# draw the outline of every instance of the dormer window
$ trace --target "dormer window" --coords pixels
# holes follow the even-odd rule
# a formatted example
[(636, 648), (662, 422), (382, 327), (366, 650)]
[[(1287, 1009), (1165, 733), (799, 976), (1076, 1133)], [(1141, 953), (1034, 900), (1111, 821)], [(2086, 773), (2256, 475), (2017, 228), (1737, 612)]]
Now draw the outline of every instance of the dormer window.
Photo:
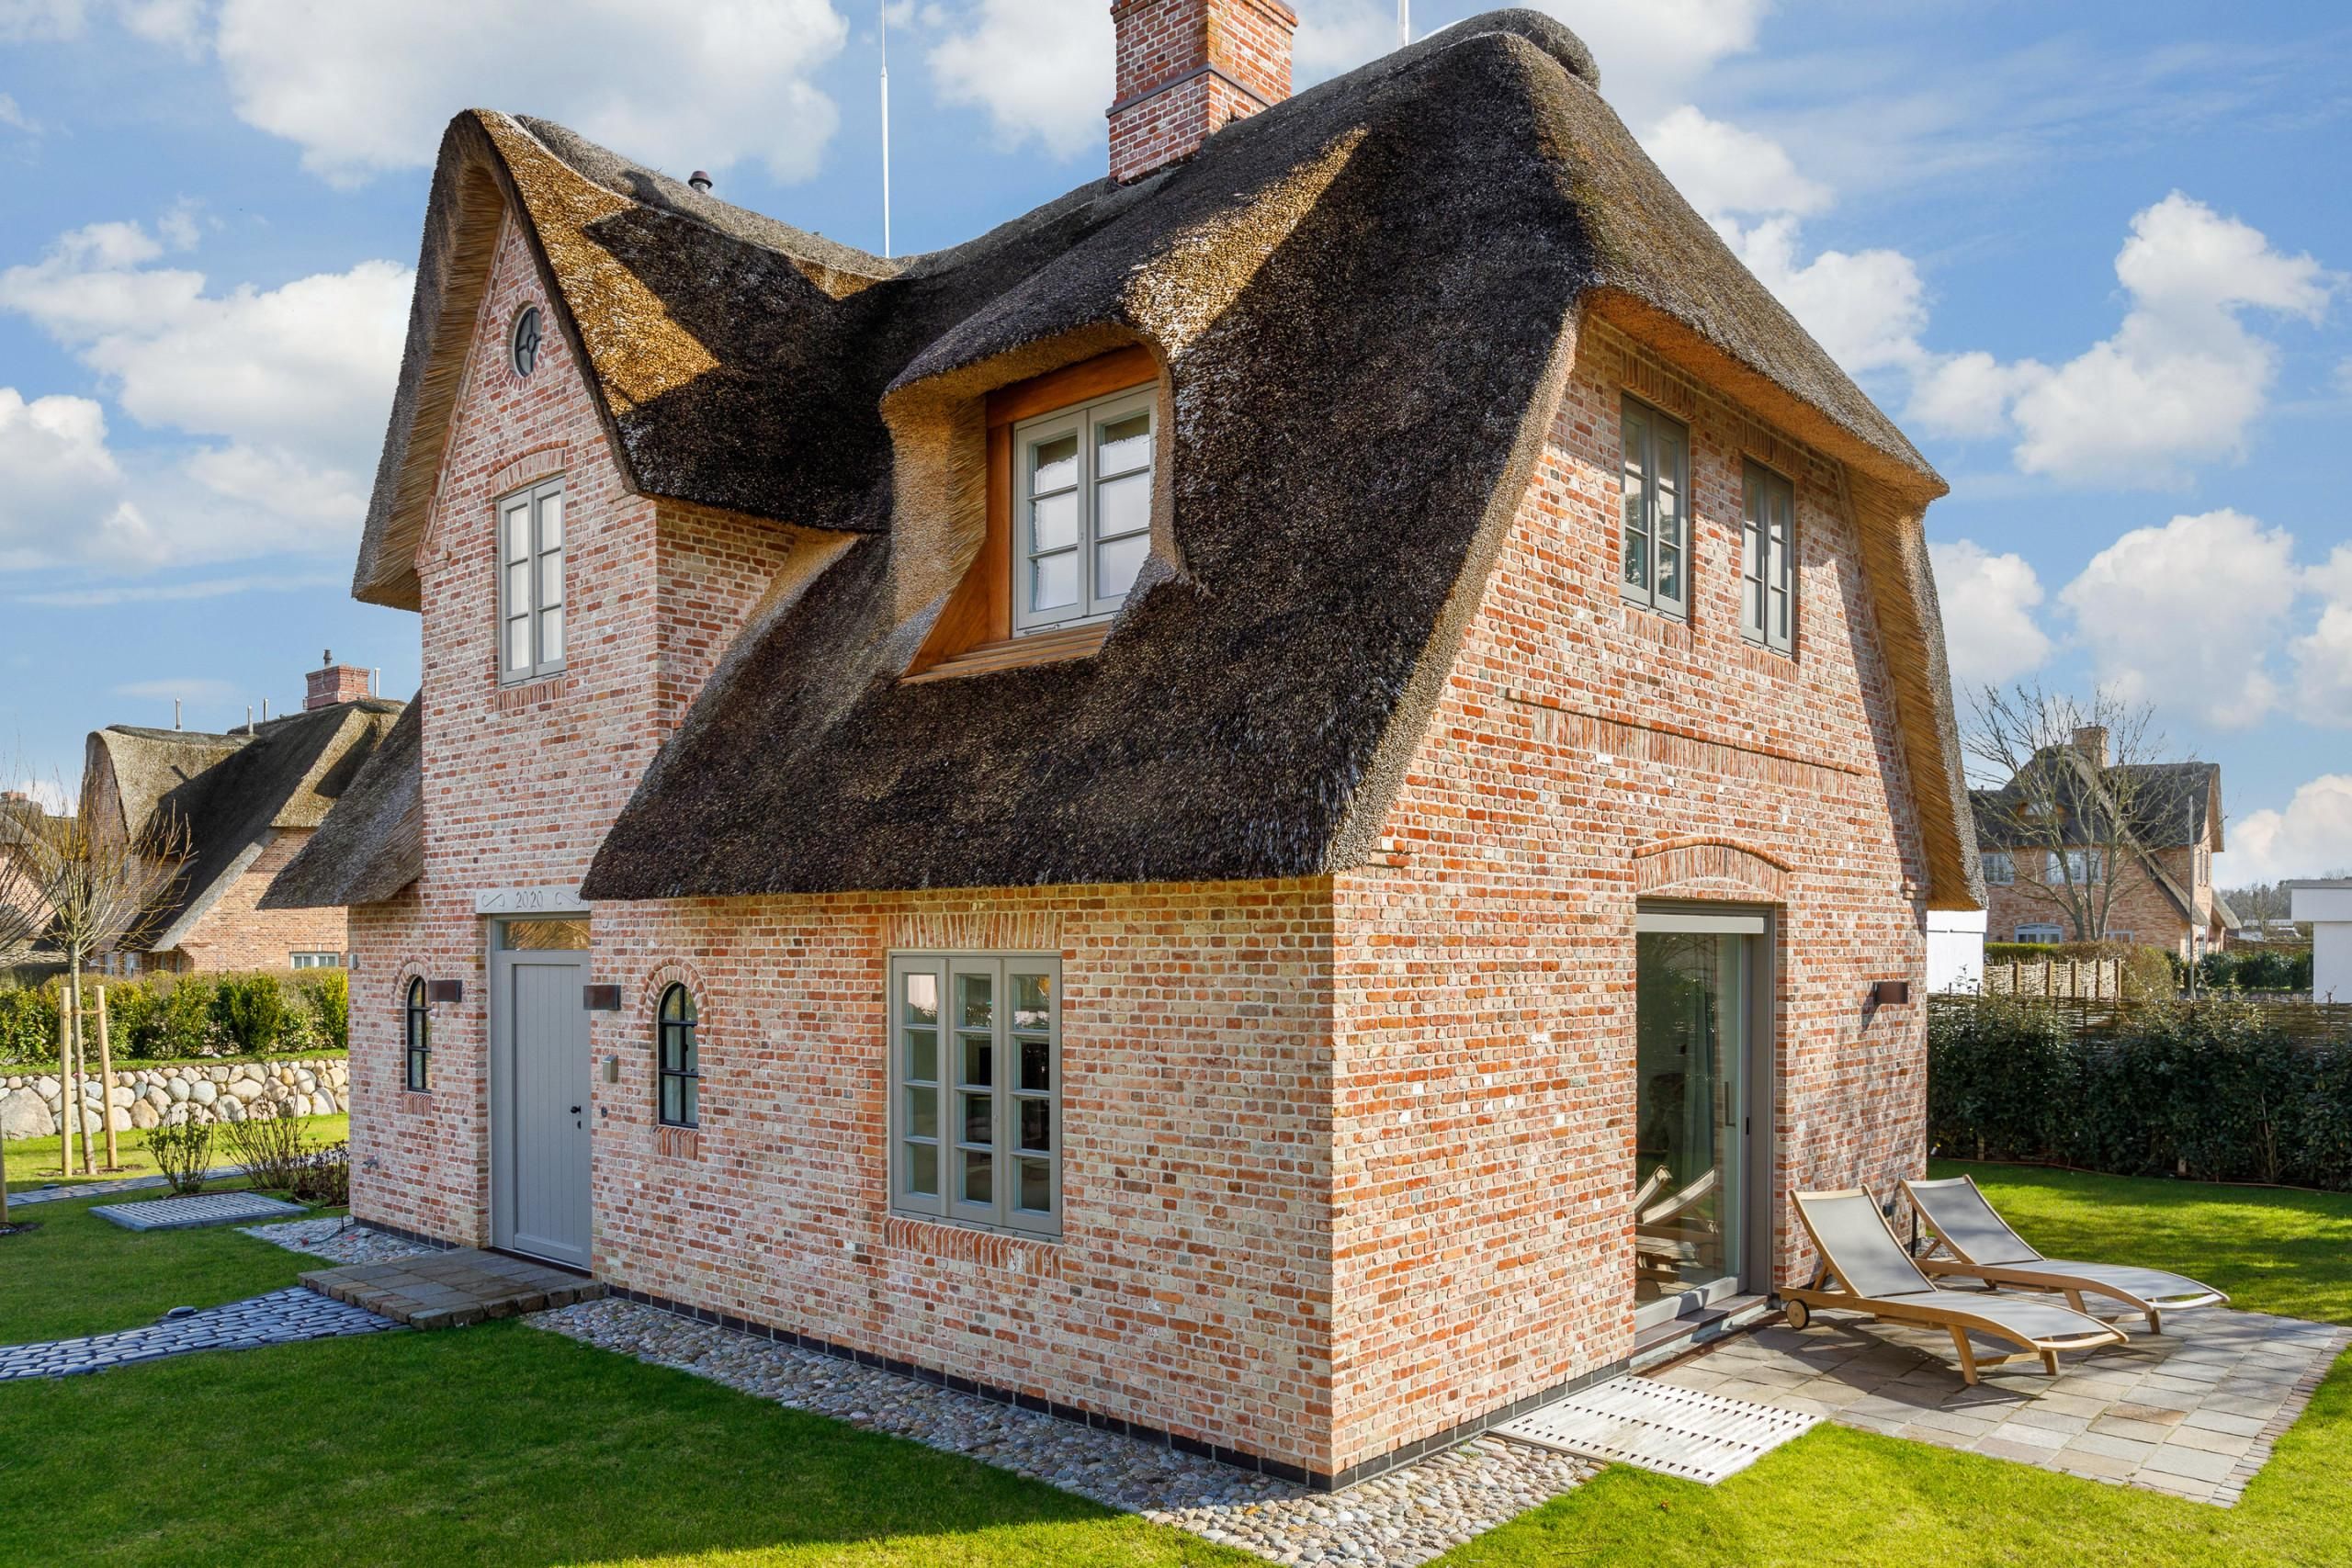
[(1012, 585), (1013, 627), (1019, 633), (1115, 614), (1149, 552), (1154, 440), (1153, 392), (1147, 389), (1060, 411), (1014, 426), (1020, 556)]

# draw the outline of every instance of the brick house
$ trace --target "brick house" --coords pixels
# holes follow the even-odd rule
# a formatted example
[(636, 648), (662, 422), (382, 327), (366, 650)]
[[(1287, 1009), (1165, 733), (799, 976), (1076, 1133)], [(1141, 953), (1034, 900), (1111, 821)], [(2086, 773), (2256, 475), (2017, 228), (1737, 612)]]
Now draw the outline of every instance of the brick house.
[[(2223, 948), (2240, 921), (2213, 884), (2213, 857), (2223, 850), (2221, 767), (2206, 762), (2116, 763), (2110, 758), (2108, 730), (2095, 726), (2075, 729), (2071, 745), (2043, 748), (2026, 767), (2056, 773), (2058, 782), (2036, 785), (2014, 777), (1998, 789), (1971, 792), (1986, 894), (1989, 941), (2068, 942), (2092, 936), (2063, 901), (2071, 886), (2076, 904), (2104, 908), (2105, 939), (2164, 948), (2187, 961)], [(2055, 803), (2065, 813), (2068, 826), (2058, 835), (2024, 822), (2023, 815)], [(2107, 852), (2118, 851), (2110, 876)]]
[(107, 959), (110, 969), (129, 973), (244, 970), (341, 965), (350, 947), (342, 908), (263, 909), (261, 897), (310, 838), (393, 724), (403, 705), (369, 696), (368, 670), (335, 663), (330, 652), (308, 677), (305, 709), (225, 734), (114, 725), (86, 739), (82, 808), (96, 830), (132, 843), (167, 824), (175, 825), (187, 858), (185, 869), (144, 918), (134, 944)]
[(1121, 0), (1109, 178), (944, 253), (885, 261), (729, 206), (542, 122), (474, 111), (450, 125), (433, 186), (405, 365), (355, 581), (359, 599), (420, 612), (424, 691), (266, 903), (353, 906), (354, 1209), (377, 1224), (571, 1263), (629, 1292), (1328, 1486), (1372, 1475), (1739, 1309), (1807, 1267), (1781, 1193), (1916, 1174), (1923, 1163), (1924, 1018), (1883, 981), (1920, 982), (1926, 910), (1981, 905), (1921, 516), (1941, 480), (1672, 190), (1602, 101), (1583, 44), (1539, 14), (1497, 12), (1288, 98), (1288, 12), (1273, 0)]

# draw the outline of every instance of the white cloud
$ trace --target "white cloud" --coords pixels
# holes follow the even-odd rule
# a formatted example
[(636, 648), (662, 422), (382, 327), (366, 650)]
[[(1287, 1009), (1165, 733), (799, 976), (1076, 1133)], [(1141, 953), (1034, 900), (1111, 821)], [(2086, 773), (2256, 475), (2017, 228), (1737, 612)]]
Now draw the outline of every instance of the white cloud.
[(1914, 389), (1909, 412), (1928, 429), (1952, 435), (1987, 436), (2015, 431), (2017, 467), (2065, 482), (2150, 488), (2183, 483), (2195, 463), (2243, 457), (2250, 429), (2266, 406), (2279, 355), (2275, 345), (2245, 326), (2242, 313), (2256, 309), (2316, 321), (2338, 281), (2308, 254), (2284, 255), (2259, 231), (2177, 191), (2136, 214), (2115, 265), (2131, 305), (2116, 333), (2054, 368), (2030, 359), (2005, 365), (1981, 351), (1927, 362)]
[(184, 699), (192, 703), (224, 703), (234, 697), (238, 688), (230, 681), (210, 677), (190, 676), (133, 682), (118, 684), (111, 688), (113, 694), (153, 700)]
[(2291, 651), (2296, 671), (2290, 705), (2297, 718), (2338, 728), (2352, 728), (2352, 545), (2339, 545), (2324, 564), (2304, 573), (2304, 587), (2323, 597), (2323, 606), (2312, 632), (2292, 641)]
[(42, 779), (23, 775), (8, 788), (33, 797), (43, 810), (52, 815), (63, 815), (70, 809), (71, 797), (62, 782), (55, 778)]
[(15, 388), (0, 388), (0, 570), (24, 569), (61, 558), (61, 541), (97, 554), (143, 550), (152, 543), (144, 522), (125, 496), (126, 477), (108, 447), (104, 412), (98, 402), (73, 396), (48, 396), (28, 401)]
[(1762, 18), (1772, 7), (1770, 0), (1652, 0), (1631, 6), (1621, 0), (1541, 0), (1537, 6), (1563, 21), (1589, 47), (1599, 66), (1603, 96), (1629, 124), (1649, 123), (1686, 99), (1692, 86), (1723, 60), (1755, 49)]
[(780, 180), (814, 174), (839, 118), (834, 104), (809, 78), (840, 51), (849, 29), (828, 0), (708, 0), (692, 6), (645, 6), (628, 0), (574, 0), (557, 10), (530, 0), (345, 0), (324, 6), (307, 0), (224, 0), (213, 39), (238, 118), (299, 145), (305, 167), (338, 184), (356, 184), (379, 172), (430, 165), (445, 122), (464, 107), (485, 104), (548, 116), (599, 141), (676, 173), (757, 160)]
[(1826, 187), (1800, 175), (1785, 149), (1769, 138), (1713, 118), (1687, 104), (1670, 111), (1641, 138), (1643, 145), (1692, 206), (1713, 220), (1732, 213), (1808, 214), (1826, 209), (1832, 196)]
[(76, 37), (84, 24), (83, 0), (0, 0), (0, 41), (54, 41)]
[(2033, 611), (2044, 601), (2044, 590), (2033, 567), (2017, 553), (1993, 554), (1966, 539), (1947, 543), (1930, 542), (1929, 550), (1942, 617), (1953, 687), (1962, 692), (2006, 684), (2044, 664), (2052, 651), (2052, 641), (2035, 621)]
[(2284, 877), (2331, 875), (2352, 871), (2352, 774), (2324, 774), (2300, 786), (2284, 810), (2267, 808), (2252, 812), (2226, 828), (2227, 851), (2217, 858), (2216, 877), (2233, 886), (2273, 882)]
[(30, 135), (40, 135), (40, 128), (22, 109), (13, 96), (0, 92), (0, 126), (5, 126)]
[(1914, 366), (1922, 356), (1917, 335), (1926, 325), (1925, 288), (1914, 262), (1891, 249), (1819, 252), (1809, 261), (1799, 261), (1801, 231), (1795, 218), (1782, 215), (1744, 230), (1730, 222), (1717, 223), (1741, 261), (1790, 310), (1832, 357), (1852, 375)]
[(1011, 149), (1033, 141), (1054, 158), (1067, 160), (1104, 141), (1114, 72), (1114, 34), (1108, 9), (1100, 0), (982, 0), (961, 14), (961, 28), (930, 48), (925, 60), (942, 100), (987, 110), (999, 144)]
[(346, 584), (347, 577), (334, 574), (315, 573), (290, 575), (262, 575), (133, 586), (120, 584), (96, 588), (60, 590), (17, 595), (17, 603), (45, 606), (72, 608), (98, 607), (127, 604), (200, 601), (257, 592), (308, 592)]
[(2279, 619), (2300, 587), (2290, 535), (2224, 508), (2128, 532), (2097, 556), (2061, 593), (2091, 655), (2099, 682), (2127, 700), (2153, 702), (2192, 712), (2199, 722), (2224, 730), (2249, 728), (2277, 705), (2281, 693), (2266, 665)]
[[(14, 489), (39, 499), (16, 502), (0, 535), (0, 566), (81, 558), (128, 567), (229, 558), (260, 549), (341, 550), (359, 520), (401, 350), (412, 274), (385, 261), (261, 289), (247, 286), (213, 292), (200, 271), (159, 265), (164, 244), (137, 222), (91, 224), (62, 236), (40, 262), (0, 271), (0, 307), (22, 312), (99, 374), (120, 410), (149, 429), (206, 439), (141, 449), (136, 465), (107, 450), (104, 415), (89, 400), (45, 399), (32, 407), (58, 404), (43, 423), (23, 414), (18, 440), (0, 459)], [(195, 240), (192, 211), (179, 207), (158, 225), (176, 246)]]

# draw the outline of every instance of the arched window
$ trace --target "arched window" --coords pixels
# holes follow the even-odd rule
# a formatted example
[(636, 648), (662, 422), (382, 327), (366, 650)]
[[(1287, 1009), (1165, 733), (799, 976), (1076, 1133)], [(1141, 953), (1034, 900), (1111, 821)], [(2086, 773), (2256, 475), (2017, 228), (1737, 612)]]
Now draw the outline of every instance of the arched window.
[(426, 983), (423, 977), (415, 977), (408, 984), (404, 1011), (406, 1057), (405, 1086), (408, 1090), (423, 1092), (429, 1089), (430, 1019)]
[(688, 1127), (698, 1126), (698, 1058), (695, 1007), (692, 995), (683, 984), (672, 984), (663, 994), (658, 1018), (659, 1117), (662, 1124)]

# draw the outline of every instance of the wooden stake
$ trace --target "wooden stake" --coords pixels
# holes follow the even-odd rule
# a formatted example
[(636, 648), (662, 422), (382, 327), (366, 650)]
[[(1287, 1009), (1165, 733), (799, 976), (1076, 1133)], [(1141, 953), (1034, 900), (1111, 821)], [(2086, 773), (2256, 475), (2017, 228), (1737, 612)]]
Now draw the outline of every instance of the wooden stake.
[(112, 1078), (106, 987), (102, 985), (96, 987), (96, 1031), (99, 1057), (99, 1077), (107, 1105), (102, 1112), (106, 1146), (106, 1168), (110, 1172), (120, 1169), (117, 1133), (112, 1122), (113, 1106), (111, 1100)]
[[(81, 969), (77, 961), (70, 970), (72, 999), (73, 1031), (75, 1047), (77, 1084), (76, 1111), (79, 1115), (81, 1078), (86, 1077), (88, 1060), (81, 985)], [(95, 1142), (85, 1126), (83, 1130), (83, 1159), (85, 1174), (92, 1178), (97, 1175)], [(103, 1113), (104, 1089), (101, 1086), (102, 1110), (100, 1119), (103, 1123), (107, 1119)]]
[(78, 1089), (73, 1069), (71, 1021), (67, 1010), (67, 993), (63, 987), (59, 988), (58, 1038), (61, 1089), (60, 1101), (61, 1175), (70, 1179), (74, 1173), (73, 1164), (74, 1133)]

